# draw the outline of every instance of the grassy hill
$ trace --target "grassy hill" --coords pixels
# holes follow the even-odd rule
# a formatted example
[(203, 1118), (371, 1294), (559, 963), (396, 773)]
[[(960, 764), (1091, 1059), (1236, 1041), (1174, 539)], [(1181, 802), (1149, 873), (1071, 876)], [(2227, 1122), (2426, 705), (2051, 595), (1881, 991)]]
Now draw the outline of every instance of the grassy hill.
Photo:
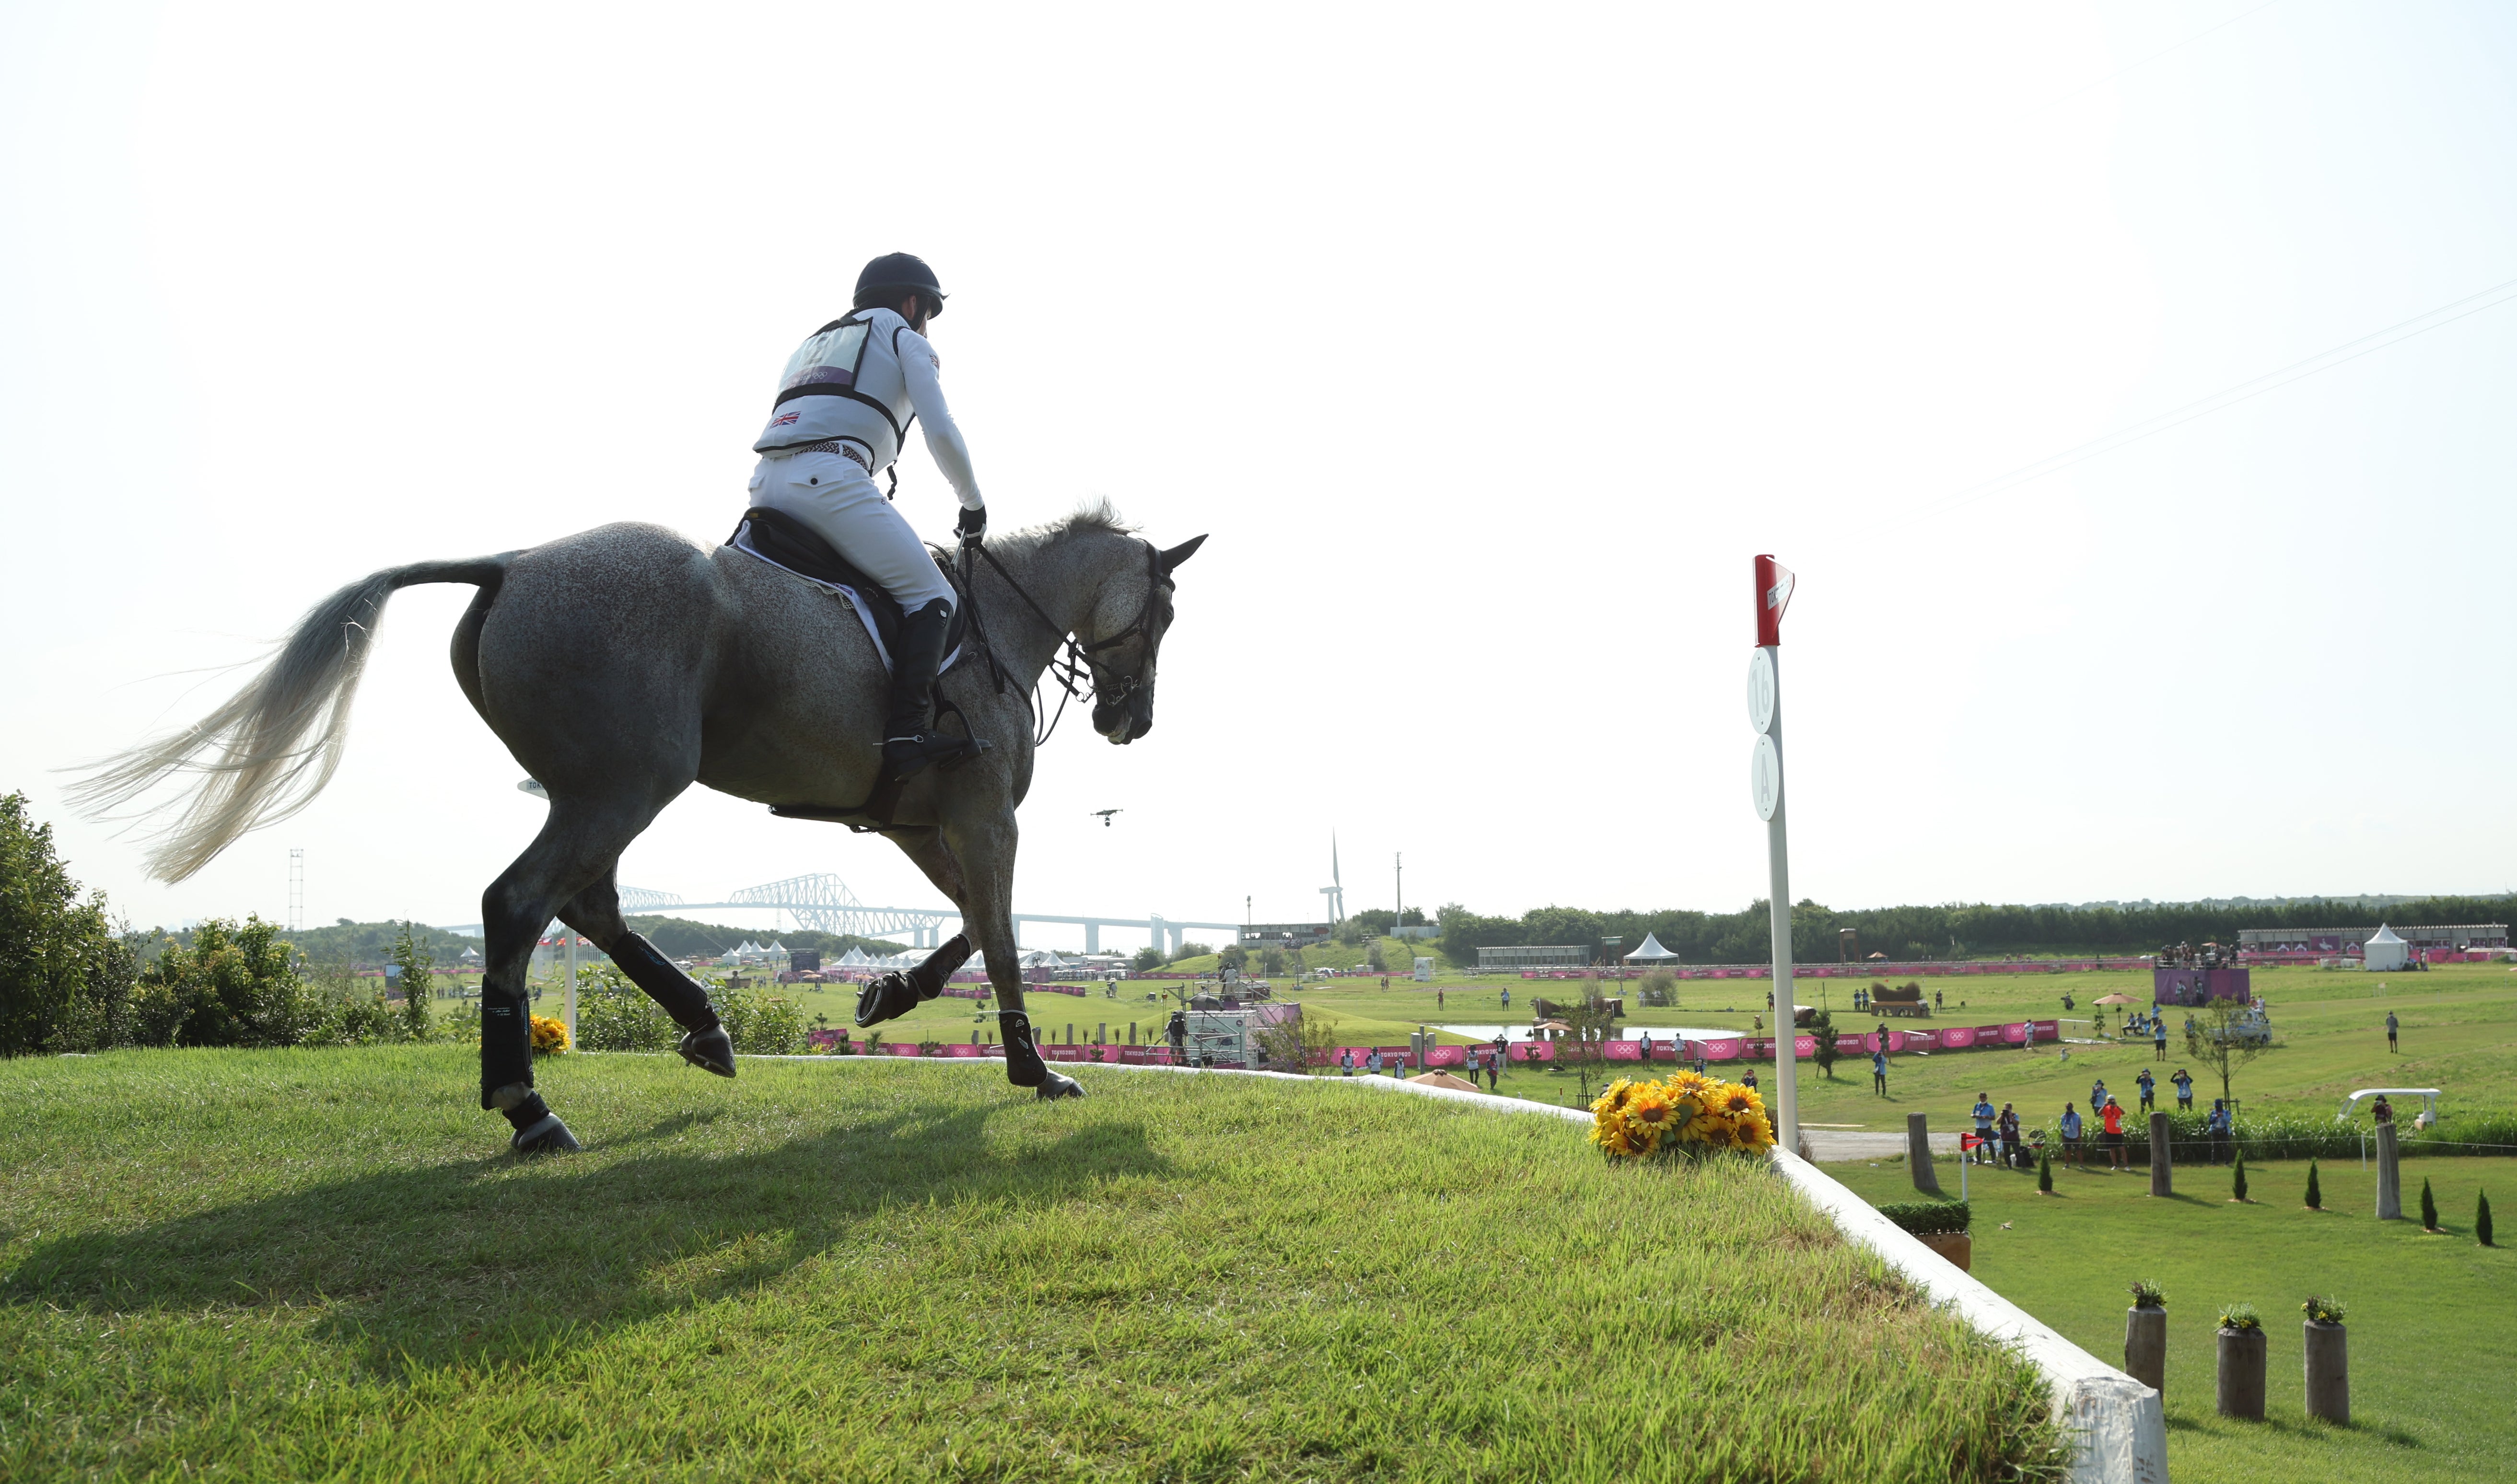
[(542, 1078), (590, 1149), (522, 1165), (497, 1152), (498, 1124), (473, 1108), (473, 1059), (453, 1046), (309, 1052), (143, 1052), (0, 1064), (14, 1134), (0, 1160), (0, 1475), (331, 1478), (1557, 1479), (2000, 1479), (2050, 1445), (2037, 1378), (1925, 1305), (1756, 1166), (1609, 1167), (1567, 1125), (1344, 1086), (1085, 1070), (1089, 1099), (1041, 1105), (979, 1068), (861, 1060), (747, 1064), (729, 1084), (659, 1056), (562, 1057)]

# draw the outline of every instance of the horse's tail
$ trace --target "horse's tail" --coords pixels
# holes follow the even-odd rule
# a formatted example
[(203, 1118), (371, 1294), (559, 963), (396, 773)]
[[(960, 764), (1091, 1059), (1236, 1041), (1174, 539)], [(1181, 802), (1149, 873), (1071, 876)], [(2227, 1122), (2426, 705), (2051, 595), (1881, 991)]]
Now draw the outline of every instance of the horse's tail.
[(105, 818), (179, 774), (198, 775), (163, 810), (181, 804), (182, 813), (163, 828), (148, 858), (149, 873), (170, 884), (194, 874), (247, 830), (291, 817), (312, 802), (339, 766), (353, 700), (382, 610), (393, 592), (408, 585), (453, 582), (475, 584), (493, 597), (516, 552), (465, 561), (423, 562), (383, 570), (341, 589), (310, 611), (264, 671), (210, 715), (181, 733), (151, 741), (89, 766), (68, 795), (89, 818)]

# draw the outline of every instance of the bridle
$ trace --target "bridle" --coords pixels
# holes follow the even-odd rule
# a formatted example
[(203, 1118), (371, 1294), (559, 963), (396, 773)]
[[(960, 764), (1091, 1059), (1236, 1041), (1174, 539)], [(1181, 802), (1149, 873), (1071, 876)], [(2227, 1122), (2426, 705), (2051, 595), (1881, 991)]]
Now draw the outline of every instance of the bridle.
[[(1038, 682), (1033, 688), (1032, 706), (1035, 719), (1035, 747), (1043, 746), (1053, 734), (1069, 700), (1082, 700), (1088, 693), (1111, 705), (1123, 705), (1142, 686), (1142, 672), (1119, 676), (1117, 695), (1103, 698), (1098, 683), (1099, 670), (1091, 657), (1141, 635), (1147, 642), (1150, 662), (1154, 602), (1165, 582), (1157, 548), (1140, 538), (1146, 554), (1148, 582), (1143, 603), (1135, 619), (1121, 631), (1085, 646), (1070, 629), (1054, 621), (984, 544), (976, 547), (978, 553), (1043, 624), (1063, 640), (1063, 651), (1051, 658), (1047, 671), (1063, 693), (1055, 714), (1043, 723)], [(985, 633), (970, 577), (967, 547), (962, 548), (963, 587), (968, 596), (970, 624), (989, 662), (997, 693), (1003, 694), (1005, 672)]]

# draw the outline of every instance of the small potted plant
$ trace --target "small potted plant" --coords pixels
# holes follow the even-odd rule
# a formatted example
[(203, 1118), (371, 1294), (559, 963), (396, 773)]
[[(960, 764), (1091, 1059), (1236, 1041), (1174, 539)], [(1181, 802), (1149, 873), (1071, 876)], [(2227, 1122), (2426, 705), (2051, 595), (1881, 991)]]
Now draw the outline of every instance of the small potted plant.
[(1880, 1212), (1943, 1258), (1962, 1270), (1971, 1271), (1970, 1205), (1966, 1202), (1915, 1202), (1891, 1204), (1879, 1208)]
[(2133, 1301), (2127, 1315), (2124, 1370), (2139, 1381), (2163, 1393), (2164, 1365), (2167, 1336), (2164, 1290), (2154, 1281), (2136, 1280), (2128, 1286)]
[(2304, 1327), (2305, 1408), (2307, 1415), (2347, 1426), (2350, 1418), (2345, 1307), (2338, 1299), (2311, 1294), (2303, 1303)]
[(2260, 1421), (2265, 1417), (2267, 1339), (2258, 1311), (2252, 1303), (2237, 1302), (2222, 1306), (2217, 1333), (2217, 1410), (2220, 1416)]

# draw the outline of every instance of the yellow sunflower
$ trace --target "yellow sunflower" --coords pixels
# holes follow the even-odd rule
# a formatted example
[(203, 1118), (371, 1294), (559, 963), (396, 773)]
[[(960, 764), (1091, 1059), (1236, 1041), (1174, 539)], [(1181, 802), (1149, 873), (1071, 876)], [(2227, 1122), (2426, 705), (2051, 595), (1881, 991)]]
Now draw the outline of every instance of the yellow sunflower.
[(569, 1050), (569, 1037), (564, 1023), (558, 1019), (541, 1016), (530, 1016), (531, 1049), (535, 1054), (552, 1054)]
[(1683, 1120), (1680, 1108), (1663, 1087), (1652, 1083), (1643, 1083), (1635, 1088), (1624, 1110), (1624, 1119), (1630, 1144), (1638, 1146), (1637, 1153), (1651, 1153), (1675, 1137)]
[(1663, 1084), (1673, 1095), (1682, 1096), (1698, 1093), (1716, 1084), (1713, 1080), (1691, 1070), (1680, 1070), (1664, 1080)]

